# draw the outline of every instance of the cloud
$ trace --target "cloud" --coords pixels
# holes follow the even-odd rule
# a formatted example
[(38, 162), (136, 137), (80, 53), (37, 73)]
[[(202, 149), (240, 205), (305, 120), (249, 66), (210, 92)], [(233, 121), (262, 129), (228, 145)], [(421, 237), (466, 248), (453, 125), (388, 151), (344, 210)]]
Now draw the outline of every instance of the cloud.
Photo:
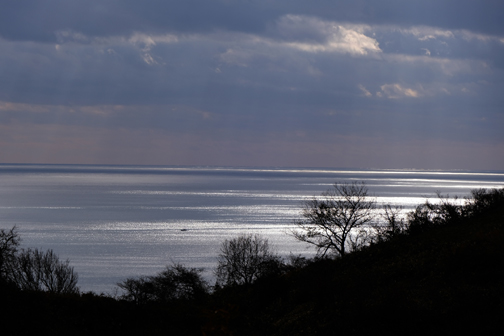
[(140, 47), (142, 58), (146, 64), (151, 65), (157, 65), (159, 62), (155, 61), (150, 52), (152, 47), (156, 45), (156, 43), (152, 37), (148, 35), (144, 34), (135, 33), (132, 37), (130, 37), (128, 41), (133, 44)]
[(35, 0), (26, 0), (22, 2), (12, 1), (4, 5), (0, 14), (0, 36), (10, 40), (38, 41), (48, 43), (56, 43), (54, 32), (68, 29), (79, 32), (87, 36), (101, 37), (115, 35), (128, 35), (135, 31), (141, 31), (151, 35), (161, 31), (175, 33), (189, 34), (220, 30), (257, 34), (278, 18), (288, 14), (313, 16), (328, 21), (375, 25), (389, 25), (406, 27), (419, 26), (437, 27), (441, 30), (464, 29), (487, 35), (504, 35), (503, 21), (504, 5), (501, 1), (487, 0), (411, 0), (407, 1), (397, 0), (341, 0), (329, 3), (325, 0), (276, 0), (240, 1), (206, 0), (166, 1), (147, 2), (136, 0), (75, 0), (71, 1), (49, 0), (42, 2)]
[(431, 56), (431, 53), (429, 49), (425, 48), (422, 48), (420, 49), (425, 51), (425, 55), (427, 56)]
[(56, 39), (59, 44), (68, 43), (88, 43), (93, 39), (91, 39), (83, 34), (67, 29), (68, 30), (64, 30), (56, 31), (55, 33)]
[(402, 85), (395, 83), (397, 84), (385, 84), (380, 87), (381, 91), (376, 93), (378, 97), (385, 97), (390, 99), (409, 98), (417, 98), (421, 96), (421, 94), (418, 90), (414, 90), (410, 88), (403, 87)]
[(363, 93), (363, 95), (367, 97), (371, 97), (373, 95), (361, 84), (359, 84), (358, 87)]
[[(262, 35), (227, 31), (213, 31), (203, 34), (151, 34), (135, 32), (125, 36), (93, 37), (69, 31), (60, 31), (60, 44), (55, 48), (42, 43), (14, 42), (0, 39), (3, 52), (0, 56), (0, 66), (7, 81), (0, 85), (0, 100), (35, 100), (54, 105), (60, 97), (72, 104), (90, 103), (83, 100), (93, 100), (93, 104), (138, 104), (151, 103), (162, 104), (213, 103), (215, 99), (202, 96), (195, 101), (194, 94), (210, 92), (209, 82), (214, 89), (222, 88), (220, 95), (227, 98), (230, 93), (247, 101), (256, 95), (255, 104), (278, 104), (289, 99), (289, 92), (297, 91), (297, 97), (328, 95), (345, 96), (360, 84), (370, 92), (377, 92), (384, 83), (398, 83), (417, 92), (416, 85), (421, 84), (425, 89), (421, 96), (426, 96), (433, 84), (450, 88), (457, 84), (452, 81), (475, 82), (492, 76), (492, 62), (498, 62), (499, 53), (486, 53), (470, 58), (465, 54), (455, 55), (456, 49), (442, 57), (437, 54), (436, 47), (426, 45), (416, 37), (428, 34), (452, 40), (451, 45), (464, 40), (458, 32), (422, 27), (405, 29), (400, 27), (350, 24), (297, 15), (285, 15), (277, 19)], [(495, 37), (488, 40), (474, 40), (466, 49), (481, 49), (480, 42), (496, 48), (492, 43), (499, 40)], [(388, 46), (392, 40), (403, 45), (412, 44), (410, 49), (394, 49)], [(27, 84), (31, 89), (26, 93), (14, 88)], [(211, 107), (223, 111), (227, 108), (217, 106)], [(261, 99), (258, 95), (264, 95), (269, 99)], [(310, 98), (311, 103), (318, 99)]]
[(243, 67), (247, 67), (250, 60), (253, 57), (252, 54), (247, 52), (243, 50), (238, 50), (232, 49), (230, 48), (220, 55), (220, 59), (224, 62), (231, 65), (235, 65)]
[(366, 55), (370, 52), (379, 52), (381, 51), (376, 40), (368, 37), (355, 31), (347, 29), (341, 26), (334, 27), (334, 33), (330, 36), (325, 44), (317, 44), (294, 42), (287, 43), (285, 45), (308, 52), (339, 52), (360, 55)]
[(156, 35), (152, 35), (141, 33), (136, 32), (127, 40), (134, 45), (143, 45), (144, 48), (150, 48), (154, 46), (159, 43), (167, 44), (170, 43), (174, 43), (178, 42), (178, 37), (172, 34)]
[(403, 28), (399, 30), (404, 34), (410, 34), (417, 38), (420, 41), (425, 41), (433, 39), (442, 38), (446, 39), (453, 38), (454, 36), (453, 32), (449, 30), (443, 30), (438, 28), (423, 26), (415, 26), (410, 28), (405, 29)]
[(367, 30), (367, 27), (355, 25), (347, 25), (339, 24), (335, 22), (325, 21), (315, 18), (292, 15), (288, 15), (281, 18), (278, 25), (279, 35), (283, 37), (286, 36), (293, 40), (298, 39), (297, 41), (285, 42), (287, 46), (308, 52), (334, 52), (347, 53), (357, 55), (366, 55), (370, 53), (381, 51), (376, 40), (363, 34), (362, 31)]

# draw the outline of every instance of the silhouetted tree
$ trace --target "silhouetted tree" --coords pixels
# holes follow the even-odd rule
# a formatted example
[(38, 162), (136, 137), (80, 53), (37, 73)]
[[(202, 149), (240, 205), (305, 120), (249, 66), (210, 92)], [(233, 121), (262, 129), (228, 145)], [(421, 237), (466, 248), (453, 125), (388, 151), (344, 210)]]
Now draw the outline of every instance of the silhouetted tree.
[(374, 240), (379, 242), (386, 240), (404, 233), (407, 229), (408, 225), (407, 223), (401, 214), (403, 207), (401, 206), (393, 206), (389, 204), (386, 204), (382, 206), (384, 212), (379, 215), (384, 219), (385, 223), (384, 225), (382, 222), (376, 222), (371, 225), (375, 233)]
[(6, 282), (12, 280), (12, 274), (16, 259), (16, 256), (20, 242), (20, 237), (15, 226), (9, 230), (0, 229), (0, 282)]
[[(407, 232), (410, 234), (415, 234), (437, 226), (452, 223), (464, 218), (467, 214), (467, 210), (466, 206), (450, 202), (449, 200), (449, 196), (443, 196), (438, 192), (437, 194), (439, 201), (435, 203), (433, 203), (428, 200), (424, 203), (417, 206), (412, 212), (408, 213), (407, 220)], [(458, 199), (455, 196), (455, 201)], [(469, 204), (472, 201), (468, 201)]]
[(119, 297), (124, 300), (133, 302), (138, 304), (142, 304), (150, 301), (154, 301), (153, 291), (151, 282), (148, 279), (148, 277), (143, 276), (136, 278), (128, 278), (116, 285), (125, 292)]
[(307, 258), (300, 255), (295, 255), (291, 253), (290, 254), (286, 259), (286, 261), (284, 264), (285, 269), (288, 270), (299, 269), (303, 268), (307, 266), (312, 262), (315, 260), (311, 259), (307, 259)]
[(504, 205), (504, 189), (497, 189), (475, 189), (471, 191), (472, 198), (471, 199), (466, 206), (468, 216), (472, 216), (480, 214), (480, 213), (493, 211), (496, 209), (501, 209)]
[(218, 286), (224, 286), (240, 284), (250, 284), (262, 277), (277, 274), (281, 272), (282, 264), (281, 258), (271, 251), (268, 241), (269, 240), (258, 235), (247, 234), (223, 242), (221, 248), (221, 252), (218, 258), (218, 264), (215, 272)]
[(436, 226), (454, 223), (458, 223), (462, 220), (484, 213), (488, 214), (495, 210), (503, 209), (504, 205), (504, 189), (476, 189), (471, 191), (472, 197), (467, 198), (464, 205), (457, 203), (457, 197), (454, 198), (454, 202), (449, 201), (449, 196), (443, 196), (438, 192), (437, 194), (439, 201), (433, 204), (428, 200), (423, 204), (418, 205), (414, 210), (408, 214), (408, 226), (407, 233), (412, 234), (419, 233)]
[(208, 293), (208, 285), (201, 275), (203, 269), (188, 268), (180, 264), (174, 264), (174, 265), (166, 267), (166, 269), (154, 277), (150, 278), (153, 284), (153, 286), (157, 300), (166, 302), (172, 300), (189, 300), (200, 299)]
[(368, 190), (363, 182), (354, 182), (350, 184), (334, 184), (333, 188), (323, 193), (321, 197), (306, 201), (302, 213), (302, 218), (294, 222), (298, 228), (292, 231), (292, 235), (299, 240), (314, 245), (317, 249), (317, 255), (322, 258), (330, 252), (344, 257), (348, 249), (356, 249), (368, 242), (369, 237), (365, 226), (373, 221), (374, 217), (373, 212), (376, 203), (374, 199), (368, 195)]
[(134, 278), (129, 278), (124, 281), (117, 284), (124, 292), (121, 298), (128, 301), (132, 301), (138, 304), (150, 302), (167, 302), (175, 300), (195, 300), (200, 299), (208, 293), (208, 285), (201, 275), (202, 269), (188, 268), (180, 264), (174, 264), (168, 267), (163, 271), (154, 276)]
[(77, 280), (78, 282), (78, 276), (70, 265), (68, 260), (64, 261), (60, 261), (58, 256), (51, 250), (44, 252), (37, 249), (27, 249), (20, 252), (16, 258), (16, 263), (13, 276), (13, 280), (19, 288), (23, 290), (44, 291), (55, 293), (78, 293)]

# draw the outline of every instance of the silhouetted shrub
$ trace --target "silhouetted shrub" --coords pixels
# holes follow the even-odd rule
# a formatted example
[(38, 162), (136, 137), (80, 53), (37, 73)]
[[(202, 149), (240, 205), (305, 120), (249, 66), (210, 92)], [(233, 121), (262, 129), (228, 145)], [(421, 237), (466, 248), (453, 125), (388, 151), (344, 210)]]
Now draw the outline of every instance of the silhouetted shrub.
[(403, 209), (401, 206), (393, 206), (389, 204), (385, 204), (382, 208), (383, 208), (383, 212), (380, 216), (384, 219), (385, 223), (377, 222), (371, 224), (374, 231), (375, 236), (373, 238), (373, 242), (378, 242), (385, 241), (402, 234), (405, 233), (408, 227), (408, 224), (402, 216), (401, 213)]
[(121, 299), (139, 304), (142, 304), (151, 301), (155, 300), (153, 294), (152, 285), (148, 278), (148, 277), (143, 276), (136, 278), (128, 278), (116, 285), (125, 292), (120, 296)]
[(477, 189), (471, 191), (472, 197), (471, 202), (466, 206), (467, 208), (468, 215), (472, 216), (480, 214), (484, 212), (491, 212), (497, 209), (502, 209), (504, 206), (504, 189)]
[(409, 213), (407, 218), (408, 224), (408, 234), (416, 234), (422, 232), (435, 226), (441, 223), (441, 218), (437, 216), (435, 211), (433, 209), (435, 206), (427, 201), (423, 204), (418, 205), (415, 210)]
[(164, 303), (176, 300), (197, 300), (202, 298), (208, 294), (208, 285), (201, 275), (202, 269), (188, 268), (180, 264), (175, 264), (166, 267), (166, 269), (154, 276), (133, 278), (129, 278), (124, 281), (117, 284), (124, 292), (121, 299), (141, 304), (149, 302), (157, 302)]
[[(466, 217), (466, 206), (461, 205), (454, 203), (450, 203), (447, 198), (438, 193), (439, 202), (435, 204), (428, 201), (417, 206), (414, 211), (410, 212), (407, 217), (407, 232), (410, 234), (416, 234), (440, 225), (445, 225), (454, 223)], [(455, 201), (458, 199), (455, 196)]]
[[(457, 223), (463, 220), (483, 214), (490, 214), (494, 211), (504, 208), (504, 189), (477, 189), (471, 191), (472, 197), (467, 199), (464, 205), (449, 202), (448, 197), (444, 197), (438, 193), (439, 203), (433, 204), (428, 201), (416, 207), (415, 210), (408, 214), (407, 225), (408, 227), (407, 232), (410, 234), (415, 234), (440, 225), (447, 225)], [(455, 196), (455, 201), (458, 199)]]
[(313, 261), (312, 259), (309, 259), (300, 255), (295, 255), (291, 253), (290, 254), (285, 264), (286, 269), (299, 269), (305, 267)]
[(202, 269), (187, 268), (180, 264), (176, 264), (171, 266), (170, 266), (156, 276), (149, 278), (152, 282), (156, 297), (158, 301), (166, 302), (177, 299), (188, 300), (195, 300), (200, 299), (208, 293), (208, 285), (201, 275)]

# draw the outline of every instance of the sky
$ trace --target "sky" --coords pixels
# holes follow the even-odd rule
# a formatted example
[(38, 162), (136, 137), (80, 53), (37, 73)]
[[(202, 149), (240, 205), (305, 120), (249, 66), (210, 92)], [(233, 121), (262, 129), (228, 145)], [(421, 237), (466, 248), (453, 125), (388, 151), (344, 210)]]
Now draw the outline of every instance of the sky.
[(504, 0), (278, 0), (0, 0), (0, 163), (39, 163), (232, 166), (435, 169), (504, 170)]

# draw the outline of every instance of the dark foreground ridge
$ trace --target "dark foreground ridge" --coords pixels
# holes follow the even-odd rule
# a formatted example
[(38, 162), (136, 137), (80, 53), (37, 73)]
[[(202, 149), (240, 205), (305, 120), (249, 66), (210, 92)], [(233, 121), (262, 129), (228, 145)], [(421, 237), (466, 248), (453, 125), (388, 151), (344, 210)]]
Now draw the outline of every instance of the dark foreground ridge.
[(3, 283), (1, 290), (1, 305), (2, 335), (46, 334), (57, 335), (264, 335), (437, 335), (470, 334), (487, 335), (502, 334), (502, 322), (504, 315), (504, 192), (499, 191), (496, 198), (478, 208), (472, 208), (470, 215), (457, 211), (439, 220), (428, 220), (433, 217), (410, 216), (410, 220), (417, 220), (408, 232), (373, 244), (348, 254), (344, 258), (316, 260), (284, 272), (263, 277), (251, 284), (227, 286), (197, 299), (179, 299), (164, 303), (153, 302), (141, 304), (88, 293), (53, 294), (46, 292), (20, 290)]

